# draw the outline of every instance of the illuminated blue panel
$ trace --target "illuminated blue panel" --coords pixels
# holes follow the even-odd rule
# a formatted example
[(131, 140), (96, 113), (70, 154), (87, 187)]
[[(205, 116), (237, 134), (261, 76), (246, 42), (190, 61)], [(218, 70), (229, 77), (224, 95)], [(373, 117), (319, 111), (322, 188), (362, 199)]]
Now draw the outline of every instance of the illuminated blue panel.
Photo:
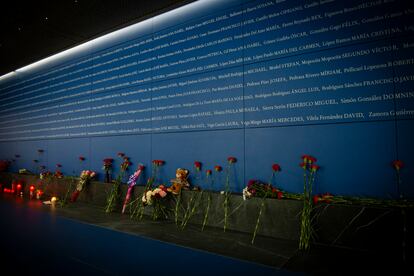
[[(392, 67), (388, 65), (393, 61), (394, 53), (398, 47), (391, 41), (373, 43), (325, 51), (321, 53), (307, 54), (260, 63), (256, 63), (245, 67), (245, 106), (253, 111), (246, 113), (246, 123), (248, 127), (267, 126), (301, 125), (305, 124), (351, 122), (373, 120), (390, 120), (389, 116), (380, 113), (388, 112), (394, 110), (394, 101), (387, 96), (394, 88)], [(374, 112), (379, 116), (373, 116)]]
[(154, 132), (203, 130), (241, 128), (243, 119), (243, 89), (242, 68), (238, 68), (217, 71), (184, 78), (175, 79), (170, 81), (159, 82), (154, 85), (152, 93), (153, 97), (152, 101), (153, 109), (153, 127)]
[[(139, 164), (143, 164), (146, 168), (145, 176), (148, 177), (151, 170), (151, 139), (150, 135), (139, 135), (135, 136), (127, 135), (128, 136), (105, 137), (97, 137), (91, 138), (90, 145), (91, 160), (90, 158), (91, 166), (89, 168), (99, 173), (97, 178), (102, 182), (104, 179), (104, 174), (102, 168), (104, 158), (114, 158), (113, 167), (113, 171), (112, 175), (116, 176), (119, 172), (122, 159), (116, 155), (121, 152), (125, 154), (129, 157), (132, 164), (128, 172), (131, 173), (135, 171)], [(124, 182), (128, 181), (124, 178)]]
[[(69, 143), (67, 139), (49, 140), (47, 146), (48, 150), (47, 154), (48, 158), (49, 169), (53, 172), (57, 170), (61, 171), (65, 175), (74, 175), (79, 176), (81, 171), (84, 170), (89, 169), (91, 165), (89, 143), (89, 138), (72, 138)], [(63, 148), (67, 151), (72, 153), (70, 155), (68, 154), (62, 155), (61, 153)], [(86, 159), (84, 161), (80, 161), (79, 159), (80, 155)], [(61, 165), (61, 168), (56, 167), (57, 163)]]
[[(282, 128), (250, 129), (246, 130), (246, 179), (269, 179), (272, 171), (271, 166), (274, 162), (280, 164), (282, 171), (276, 175), (274, 184), (282, 189), (299, 193), (303, 192), (303, 169), (299, 166), (302, 154), (309, 154), (317, 157), (317, 163), (322, 167), (318, 173), (314, 187), (314, 194), (329, 192), (335, 194), (365, 196), (395, 196), (394, 172), (390, 164), (396, 150), (394, 137), (395, 131), (395, 126), (393, 122), (372, 122), (374, 123), (350, 124), (342, 124), (323, 126), (307, 126)], [(380, 167), (385, 169), (378, 171)]]
[[(194, 132), (190, 135), (183, 133), (154, 134), (152, 140), (153, 151), (152, 152), (153, 159), (165, 160), (166, 164), (162, 168), (161, 175), (161, 179), (168, 180), (174, 178), (176, 168), (186, 168), (190, 170), (190, 180), (192, 184), (209, 190), (209, 188), (205, 181), (204, 174), (201, 181), (199, 181), (194, 171), (194, 161), (202, 161), (203, 165), (203, 170), (212, 169), (215, 182), (214, 190), (223, 190), (226, 176), (227, 158), (230, 156), (236, 156), (239, 160), (232, 166), (230, 184), (231, 190), (241, 192), (244, 186), (243, 169), (243, 165), (244, 161), (243, 156), (243, 130), (220, 130), (222, 131), (200, 132)], [(223, 166), (223, 171), (218, 173), (213, 168), (217, 165)]]
[[(301, 192), (301, 178), (296, 166), (298, 157), (305, 153), (316, 154), (323, 168), (315, 191), (378, 196), (396, 195), (395, 190), (386, 184), (393, 176), (388, 163), (397, 158), (413, 162), (404, 150), (411, 153), (412, 121), (414, 114), (413, 1), (334, 1), (234, 0), (230, 1), (200, 0), (91, 41), (0, 77), (0, 141), (4, 158), (12, 158), (11, 149), (33, 151), (13, 165), (13, 169), (33, 166), (32, 161), (41, 142), (55, 152), (62, 144), (67, 145), (61, 154), (65, 156), (65, 170), (76, 170), (78, 163), (70, 163), (80, 151), (75, 149), (79, 141), (80, 149), (91, 148), (90, 166), (99, 172), (103, 158), (112, 156), (119, 151), (128, 151), (135, 162), (142, 160), (149, 164), (151, 159), (165, 159), (167, 163), (161, 174), (165, 182), (178, 166), (191, 167), (196, 158), (210, 167), (232, 155), (237, 156), (237, 181), (231, 184), (234, 191), (240, 192), (246, 180), (254, 177), (267, 181), (270, 163), (279, 161), (285, 169), (280, 175), (281, 187), (289, 191)], [(348, 167), (354, 173), (345, 175), (339, 168)], [(51, 162), (58, 162), (59, 154), (51, 153)], [(370, 160), (376, 160), (373, 164), (361, 169)], [(328, 164), (336, 164), (335, 169), (328, 169)], [(338, 161), (337, 155), (347, 155)], [(355, 158), (361, 161), (349, 164)], [(366, 179), (363, 183), (354, 179)], [(377, 190), (372, 183), (378, 183)]]
[(394, 81), (395, 85), (395, 94), (391, 93), (387, 96), (391, 99), (395, 99), (396, 106), (396, 110), (395, 114), (390, 114), (391, 117), (395, 116), (399, 119), (414, 119), (414, 113), (413, 109), (414, 105), (414, 73), (413, 69), (414, 65), (414, 40), (413, 36), (408, 38), (395, 41), (395, 45), (399, 48), (398, 54), (395, 55), (393, 63), (393, 67), (395, 71), (395, 77)]

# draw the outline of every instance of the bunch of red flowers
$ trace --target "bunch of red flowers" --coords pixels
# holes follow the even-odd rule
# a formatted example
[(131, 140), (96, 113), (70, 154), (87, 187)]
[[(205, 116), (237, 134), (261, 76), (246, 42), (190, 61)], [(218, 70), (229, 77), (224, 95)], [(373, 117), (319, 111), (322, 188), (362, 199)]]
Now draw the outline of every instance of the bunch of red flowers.
[(276, 198), (280, 199), (283, 198), (283, 192), (277, 188), (272, 186), (271, 184), (265, 183), (259, 180), (250, 180), (247, 185), (243, 191), (243, 198), (245, 199), (253, 197), (259, 197)]
[(121, 171), (126, 171), (130, 165), (131, 165), (133, 164), (129, 161), (129, 157), (125, 156), (121, 157), (123, 158), (123, 162), (121, 164)]
[(107, 171), (111, 170), (113, 163), (113, 159), (111, 158), (105, 158), (103, 161), (103, 167), (102, 169), (106, 171)]
[(318, 162), (316, 161), (318, 160), (314, 157), (309, 155), (303, 155), (302, 158), (303, 162), (301, 164), (300, 162), (300, 167), (301, 167), (305, 170), (311, 171), (312, 172), (316, 172), (320, 167), (314, 163)]
[(314, 205), (317, 205), (319, 203), (331, 203), (333, 198), (333, 195), (327, 192), (321, 195), (314, 195), (313, 197), (313, 201)]
[(165, 161), (163, 160), (154, 160), (152, 161), (153, 165), (160, 166), (164, 165), (165, 163)]

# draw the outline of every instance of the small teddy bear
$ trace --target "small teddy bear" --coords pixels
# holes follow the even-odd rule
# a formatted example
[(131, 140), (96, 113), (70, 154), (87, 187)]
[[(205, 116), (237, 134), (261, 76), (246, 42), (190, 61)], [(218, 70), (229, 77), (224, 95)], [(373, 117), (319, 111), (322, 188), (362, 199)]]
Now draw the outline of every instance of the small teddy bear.
[(181, 190), (182, 189), (189, 190), (190, 186), (190, 184), (188, 181), (189, 172), (187, 169), (179, 168), (176, 171), (176, 178), (169, 181), (172, 183), (171, 187), (168, 188), (168, 191), (172, 192), (174, 194), (179, 194)]

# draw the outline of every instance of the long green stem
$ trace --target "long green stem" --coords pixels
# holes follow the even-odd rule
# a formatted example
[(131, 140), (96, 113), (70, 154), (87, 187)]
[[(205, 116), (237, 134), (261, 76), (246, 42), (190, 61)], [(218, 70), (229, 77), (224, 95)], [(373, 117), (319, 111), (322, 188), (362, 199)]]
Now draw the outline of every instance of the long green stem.
[(63, 207), (68, 203), (69, 197), (72, 192), (72, 189), (75, 181), (73, 176), (71, 176), (70, 179), (71, 179), (70, 184), (65, 194), (64, 200), (60, 201), (60, 206)]
[(227, 228), (228, 223), (228, 219), (230, 195), (230, 175), (231, 163), (229, 163), (226, 168), (226, 174), (225, 191), (224, 196), (225, 196), (223, 204), (224, 210), (224, 222), (223, 231), (225, 232)]
[(148, 180), (146, 186), (145, 186), (142, 194), (135, 200), (132, 202), (136, 202), (134, 207), (131, 208), (135, 209), (131, 213), (131, 218), (136, 218), (136, 217), (141, 220), (143, 217), (144, 213), (144, 209), (145, 207), (142, 202), (142, 198), (146, 195), (146, 192), (151, 188), (152, 190), (152, 187), (158, 172), (158, 166), (154, 165), (152, 169), (152, 173), (150, 178)]
[(209, 192), (207, 205), (204, 218), (202, 226), (202, 229), (201, 230), (203, 231), (208, 220), (208, 216), (212, 200), (212, 197), (211, 192)]
[(315, 180), (316, 173), (312, 170), (308, 174), (305, 169), (304, 174), (304, 204), (301, 216), (301, 231), (299, 245), (299, 249), (304, 250), (308, 250), (310, 247), (310, 241), (312, 234), (312, 222), (311, 218), (312, 204), (312, 192), (313, 184)]
[(182, 189), (181, 188), (177, 197), (174, 211), (175, 218), (175, 222), (178, 227), (179, 214), (179, 210), (181, 202), (182, 193)]
[(115, 209), (116, 205), (117, 202), (120, 196), (120, 185), (122, 181), (125, 171), (121, 170), (121, 171), (117, 178), (115, 182), (112, 186), (112, 189), (110, 194), (107, 200), (107, 204), (105, 210), (106, 213), (110, 213), (111, 212)]
[(256, 223), (255, 228), (251, 242), (251, 244), (254, 244), (255, 238), (256, 237), (259, 226), (260, 220), (265, 203), (266, 198), (267, 194), (267, 192), (264, 197), (262, 199), (260, 209)]
[(183, 217), (183, 219), (181, 223), (181, 227), (183, 230), (185, 226), (187, 221), (189, 218), (195, 204), (196, 203), (192, 203), (195, 201), (195, 192), (192, 192), (192, 194), (189, 202)]
[(198, 196), (197, 198), (191, 206), (191, 202), (190, 200), (189, 208), (191, 207), (190, 211), (188, 213), (184, 218), (181, 227), (182, 225), (182, 231), (186, 226), (187, 224), (190, 219), (194, 214), (196, 209), (198, 206), (203, 194), (203, 191), (201, 191)]

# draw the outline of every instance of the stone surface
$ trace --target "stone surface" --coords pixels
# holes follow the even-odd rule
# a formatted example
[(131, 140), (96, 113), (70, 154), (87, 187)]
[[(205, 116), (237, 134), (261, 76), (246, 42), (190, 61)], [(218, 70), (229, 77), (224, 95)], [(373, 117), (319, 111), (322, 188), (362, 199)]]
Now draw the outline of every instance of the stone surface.
[[(266, 199), (265, 206), (255, 243), (251, 244), (252, 235), (262, 199), (253, 198), (244, 202), (241, 195), (231, 195), (229, 223), (227, 231), (223, 233), (223, 195), (212, 192), (212, 203), (207, 227), (201, 231), (208, 196), (209, 192), (191, 191), (184, 191), (182, 201), (181, 217), (192, 197), (201, 199), (195, 213), (184, 230), (177, 226), (174, 221), (174, 212), (170, 212), (169, 220), (151, 220), (152, 206), (146, 207), (143, 220), (131, 219), (129, 214), (120, 215), (121, 203), (113, 213), (107, 214), (103, 211), (107, 194), (111, 188), (111, 183), (92, 182), (84, 190), (76, 203), (71, 203), (63, 208), (53, 208), (28, 201), (35, 208), (47, 212), (52, 211), (58, 215), (114, 230), (151, 238), (184, 246), (272, 266), (297, 271), (318, 272), (334, 271), (337, 266), (346, 272), (360, 264), (368, 270), (378, 262), (387, 262), (387, 267), (397, 266), (402, 267), (408, 265), (413, 258), (413, 237), (411, 233), (413, 228), (413, 210), (407, 209), (403, 215), (401, 209), (346, 205), (331, 205), (321, 204), (313, 211), (316, 215), (314, 223), (315, 235), (311, 251), (303, 253), (297, 250), (302, 201)], [(2, 174), (0, 176), (0, 182), (9, 186), (12, 180), (24, 182), (27, 195), (29, 183), (45, 187), (48, 199), (52, 194), (62, 198), (70, 185), (72, 179), (60, 179), (51, 181), (46, 185), (34, 175)], [(141, 197), (144, 187), (135, 187), (133, 199)], [(406, 263), (402, 260), (404, 234), (406, 243), (405, 252)], [(126, 192), (126, 185), (122, 185), (122, 202)], [(12, 201), (15, 196), (2, 195)], [(171, 199), (169, 207), (174, 209), (174, 201)], [(404, 221), (407, 232), (403, 233)]]

